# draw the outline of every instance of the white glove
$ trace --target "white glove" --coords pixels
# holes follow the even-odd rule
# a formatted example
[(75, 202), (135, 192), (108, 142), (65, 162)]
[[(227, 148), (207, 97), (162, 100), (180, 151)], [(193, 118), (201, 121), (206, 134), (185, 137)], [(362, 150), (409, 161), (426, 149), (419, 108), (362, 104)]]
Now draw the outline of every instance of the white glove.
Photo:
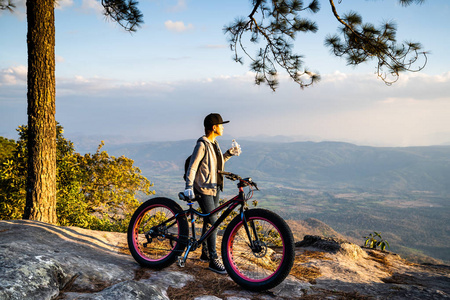
[(234, 156), (239, 156), (241, 153), (242, 152), (241, 149), (240, 145), (236, 143), (236, 146), (229, 149), (229, 152)]
[(193, 188), (189, 188), (185, 189), (184, 193), (185, 197), (186, 197), (190, 199), (194, 199), (195, 197), (194, 193)]

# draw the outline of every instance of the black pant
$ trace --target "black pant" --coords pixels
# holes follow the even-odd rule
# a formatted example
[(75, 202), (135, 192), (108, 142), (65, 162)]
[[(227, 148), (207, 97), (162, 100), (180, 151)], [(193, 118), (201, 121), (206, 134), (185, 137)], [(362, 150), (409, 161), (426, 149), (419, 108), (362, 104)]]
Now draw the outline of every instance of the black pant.
[[(203, 213), (208, 213), (218, 207), (219, 203), (219, 192), (218, 190), (216, 196), (200, 194), (202, 199), (197, 200)], [(209, 254), (210, 259), (214, 259), (218, 257), (216, 250), (217, 228), (216, 228), (211, 235), (207, 238), (207, 246)], [(207, 223), (213, 224), (218, 220), (217, 213), (213, 215), (204, 219), (202, 233), (203, 235), (207, 229)]]

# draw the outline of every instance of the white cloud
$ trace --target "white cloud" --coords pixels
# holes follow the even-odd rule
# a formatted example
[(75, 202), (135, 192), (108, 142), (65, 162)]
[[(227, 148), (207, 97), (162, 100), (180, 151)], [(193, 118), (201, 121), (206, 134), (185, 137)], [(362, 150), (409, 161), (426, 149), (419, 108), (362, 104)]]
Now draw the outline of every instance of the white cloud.
[(92, 12), (92, 11), (97, 14), (103, 14), (103, 8), (99, 1), (93, 0), (82, 0), (81, 9), (86, 12)]
[(27, 80), (27, 68), (26, 66), (20, 65), (21, 66), (12, 67), (5, 69), (1, 70), (0, 73), (0, 86), (5, 85), (9, 85), (26, 84)]
[(94, 102), (98, 97), (105, 98), (109, 98), (113, 101), (120, 99), (118, 98), (126, 99), (130, 98), (135, 99), (147, 98), (159, 93), (170, 93), (172, 88), (170, 83), (138, 82), (125, 82), (118, 80), (106, 78), (100, 78), (98, 77), (88, 78), (78, 75), (73, 78), (57, 78), (57, 83), (56, 92), (58, 97), (76, 96), (76, 97), (93, 99)]
[(57, 63), (61, 63), (65, 61), (65, 59), (61, 56), (55, 55), (56, 64)]
[(185, 25), (184, 22), (180, 21), (175, 21), (167, 20), (164, 24), (166, 29), (173, 32), (183, 32), (194, 29), (194, 25), (190, 24)]
[[(141, 81), (131, 82), (109, 78), (75, 76), (71, 78), (57, 78), (57, 118), (66, 129), (88, 134), (93, 127), (101, 134), (121, 134), (142, 139), (154, 140), (194, 138), (202, 129), (200, 120), (209, 112), (218, 112), (232, 121), (227, 128), (226, 134), (236, 137), (259, 135), (315, 136), (323, 140), (347, 141), (362, 145), (395, 146), (428, 145), (450, 142), (450, 76), (446, 74), (433, 76), (427, 75), (405, 75), (402, 81), (392, 86), (386, 86), (382, 81), (374, 79), (373, 74), (325, 74), (322, 81), (315, 86), (302, 90), (294, 83), (281, 77), (279, 89), (274, 94), (266, 85), (254, 86), (254, 74), (248, 73), (241, 76), (223, 76), (192, 80), (168, 82)], [(17, 99), (26, 98), (26, 66), (20, 66), (0, 71), (0, 82), (4, 99), (13, 99), (12, 95), (17, 95)], [(13, 121), (13, 130), (21, 121)], [(0, 127), (5, 125), (0, 119)], [(2, 110), (10, 109), (6, 105)]]
[(178, 0), (176, 4), (176, 5), (173, 6), (169, 8), (169, 12), (177, 12), (186, 10), (187, 7), (186, 0)]
[(72, 7), (74, 5), (74, 1), (72, 0), (60, 0), (56, 1), (55, 9), (56, 8), (57, 9), (64, 9), (68, 7)]

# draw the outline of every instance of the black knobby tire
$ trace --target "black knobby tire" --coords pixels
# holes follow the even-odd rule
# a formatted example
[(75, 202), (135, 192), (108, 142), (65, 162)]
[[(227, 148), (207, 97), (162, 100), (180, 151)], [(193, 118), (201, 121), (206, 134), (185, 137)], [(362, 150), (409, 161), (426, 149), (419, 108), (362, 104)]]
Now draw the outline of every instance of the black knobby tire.
[[(158, 269), (166, 267), (172, 264), (182, 253), (186, 247), (189, 230), (186, 217), (174, 219), (169, 228), (161, 226), (159, 227), (161, 234), (148, 239), (145, 235), (150, 229), (168, 219), (183, 211), (181, 207), (174, 201), (167, 198), (158, 197), (145, 201), (135, 212), (130, 221), (127, 234), (128, 247), (135, 260), (142, 266), (152, 268)], [(169, 236), (176, 238), (176, 240), (167, 238)]]
[(278, 215), (268, 210), (262, 209), (253, 209), (245, 211), (245, 215), (251, 234), (253, 242), (256, 240), (253, 228), (255, 227), (259, 241), (254, 242), (256, 246), (253, 250), (251, 249), (246, 231), (240, 215), (236, 216), (227, 227), (222, 240), (222, 254), (224, 265), (230, 277), (237, 283), (243, 287), (250, 290), (259, 291), (270, 289), (281, 283), (289, 274), (294, 262), (295, 254), (294, 238), (290, 229), (286, 222)]

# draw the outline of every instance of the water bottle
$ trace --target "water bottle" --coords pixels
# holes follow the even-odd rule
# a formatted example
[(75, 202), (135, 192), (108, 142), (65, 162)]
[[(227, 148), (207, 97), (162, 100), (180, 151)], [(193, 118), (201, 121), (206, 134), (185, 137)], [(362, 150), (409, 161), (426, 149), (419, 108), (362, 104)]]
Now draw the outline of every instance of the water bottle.
[(235, 139), (233, 139), (232, 141), (231, 150), (233, 151), (231, 151), (233, 155), (239, 156), (240, 154), (240, 147), (238, 143), (237, 143)]

